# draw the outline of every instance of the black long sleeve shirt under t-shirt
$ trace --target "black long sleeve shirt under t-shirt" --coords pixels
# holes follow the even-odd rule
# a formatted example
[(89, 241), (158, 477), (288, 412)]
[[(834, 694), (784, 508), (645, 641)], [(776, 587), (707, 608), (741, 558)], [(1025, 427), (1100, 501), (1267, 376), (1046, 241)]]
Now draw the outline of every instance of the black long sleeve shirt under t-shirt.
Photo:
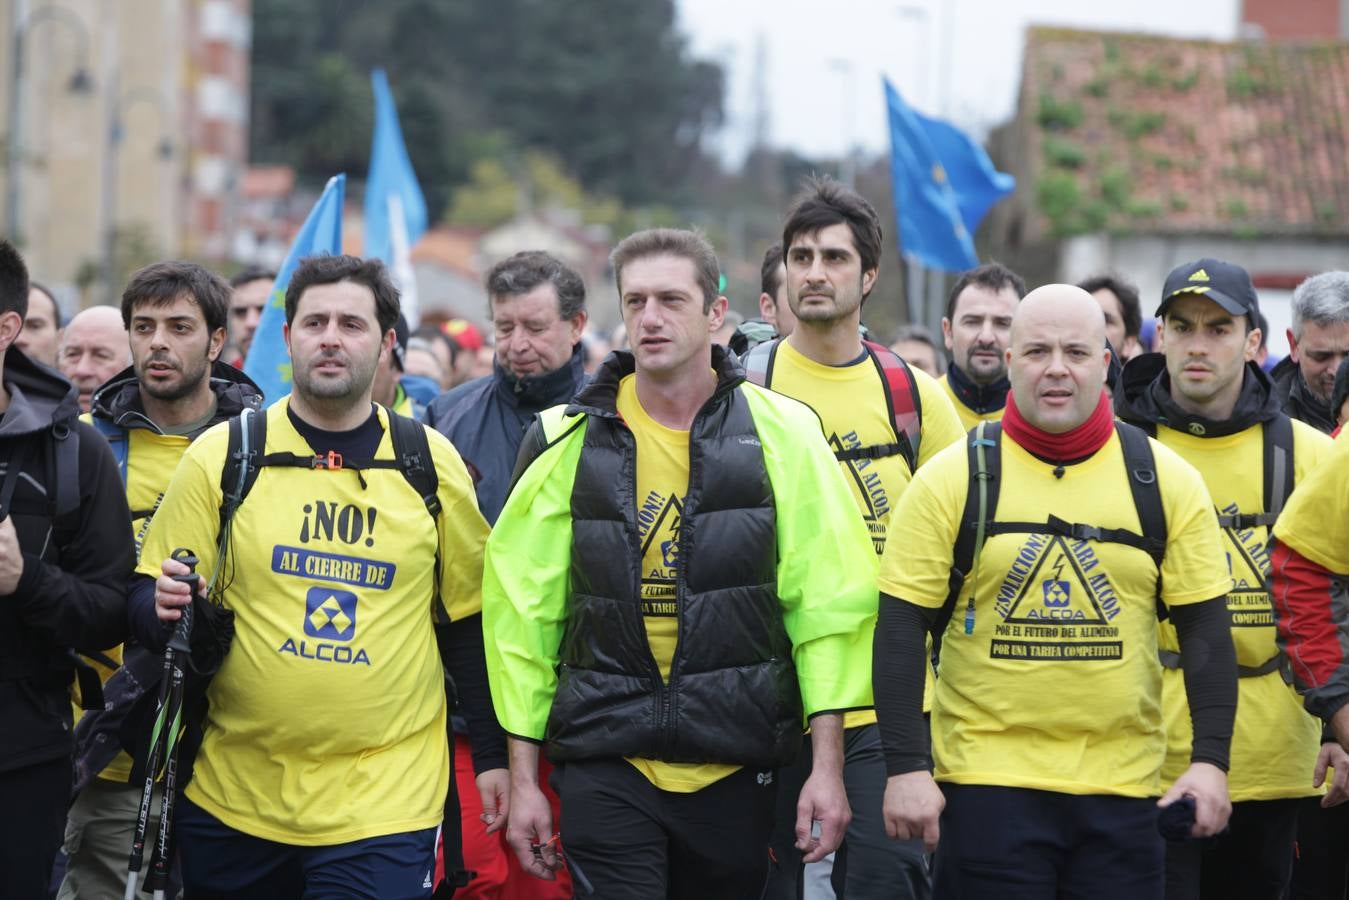
[[(874, 641), (873, 676), (875, 703), (889, 776), (932, 769), (929, 732), (921, 710), (927, 657), (924, 638), (938, 618), (940, 610), (921, 606), (881, 593)], [(1176, 627), (1181, 650), (1184, 680), (1193, 724), (1192, 762), (1207, 762), (1227, 771), (1237, 699), (1236, 662), (1225, 598), (1219, 597), (1208, 601), (1171, 608), (1168, 613)]]

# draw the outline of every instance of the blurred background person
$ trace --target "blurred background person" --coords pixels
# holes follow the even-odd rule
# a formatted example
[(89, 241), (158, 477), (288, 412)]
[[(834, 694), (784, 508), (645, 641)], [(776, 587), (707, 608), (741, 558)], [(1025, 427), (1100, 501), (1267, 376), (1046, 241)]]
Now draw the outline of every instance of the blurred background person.
[(81, 412), (90, 412), (92, 396), (96, 389), (131, 364), (131, 358), (128, 334), (123, 324), (120, 310), (110, 306), (95, 306), (76, 314), (65, 328), (62, 337), (58, 356), (59, 370), (78, 390)]
[(938, 351), (935, 337), (931, 331), (922, 325), (910, 324), (900, 328), (894, 340), (890, 345), (890, 349), (911, 365), (916, 366), (935, 378), (940, 378), (944, 370), (942, 355)]

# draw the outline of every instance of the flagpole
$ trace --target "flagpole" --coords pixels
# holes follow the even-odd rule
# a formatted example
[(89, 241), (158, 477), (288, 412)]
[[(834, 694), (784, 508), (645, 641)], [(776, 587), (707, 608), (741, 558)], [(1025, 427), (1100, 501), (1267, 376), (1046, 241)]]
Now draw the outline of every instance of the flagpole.
[(909, 324), (925, 324), (924, 296), (922, 288), (923, 278), (923, 269), (914, 255), (905, 255), (907, 284), (905, 293)]

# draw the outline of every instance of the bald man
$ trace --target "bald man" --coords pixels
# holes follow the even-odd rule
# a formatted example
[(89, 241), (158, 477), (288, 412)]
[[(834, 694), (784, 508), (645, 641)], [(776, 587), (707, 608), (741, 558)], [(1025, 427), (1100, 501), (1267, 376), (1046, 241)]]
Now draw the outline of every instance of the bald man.
[(92, 395), (97, 388), (131, 364), (128, 334), (123, 324), (120, 309), (109, 306), (96, 306), (76, 314), (64, 329), (58, 356), (58, 366), (61, 373), (75, 385), (79, 392), (79, 404), (83, 412), (90, 412)]
[[(1162, 898), (1164, 847), (1158, 813), (1177, 837), (1207, 837), (1223, 829), (1230, 811), (1225, 776), (1236, 698), (1236, 667), (1224, 597), (1231, 587), (1214, 509), (1196, 470), (1135, 427), (1114, 422), (1103, 390), (1109, 358), (1103, 313), (1090, 295), (1075, 286), (1048, 285), (1030, 293), (1016, 309), (1005, 356), (1012, 388), (1001, 423), (985, 422), (918, 471), (895, 511), (881, 569), (873, 685), (887, 763), (884, 815), (892, 838), (921, 837), (936, 853), (934, 895), (967, 898)], [(1178, 634), (1195, 735), (1190, 766), (1160, 800), (1160, 774), (1165, 755), (1157, 635), (1159, 610), (1166, 610)], [(932, 703), (930, 751), (922, 715), (925, 634), (933, 628), (940, 639), (940, 673)]]

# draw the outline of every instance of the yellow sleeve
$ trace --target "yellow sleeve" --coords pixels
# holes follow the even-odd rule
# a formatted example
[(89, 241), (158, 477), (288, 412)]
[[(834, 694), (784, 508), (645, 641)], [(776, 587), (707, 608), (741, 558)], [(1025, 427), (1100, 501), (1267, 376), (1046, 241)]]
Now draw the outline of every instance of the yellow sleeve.
[(961, 441), (966, 431), (946, 391), (938, 381), (915, 367), (910, 367), (918, 393), (921, 405), (922, 425), (918, 464), (922, 467), (948, 446)]
[(875, 551), (841, 470), (822, 434), (812, 424), (818, 420), (810, 406), (750, 385), (743, 387), (762, 444), (764, 465), (773, 488), (778, 548), (777, 591), (785, 627), (790, 638), (806, 715), (872, 707), (871, 657), (877, 607)]
[(1311, 561), (1337, 574), (1349, 573), (1349, 440), (1345, 440), (1343, 430), (1309, 477), (1297, 487), (1274, 528), (1274, 537)]
[(1173, 451), (1153, 440), (1152, 444), (1167, 524), (1167, 543), (1162, 568), (1161, 595), (1166, 606), (1177, 606), (1200, 602), (1227, 595), (1232, 590), (1232, 581), (1211, 496), (1199, 473)]
[(437, 521), (440, 542), (441, 574), (440, 592), (442, 609), (438, 611), (454, 621), (478, 614), (482, 610), (481, 595), (484, 549), (489, 532), (489, 527), (479, 509), (471, 477), (461, 457), (445, 437), (432, 429), (426, 428), (439, 483), (438, 492), (441, 508)]
[(923, 607), (938, 608), (946, 601), (959, 521), (964, 509), (968, 478), (968, 464), (964, 442), (946, 447), (932, 462), (919, 468), (890, 517), (890, 529), (880, 567), (878, 582), (880, 591)]
[(483, 627), (488, 673), (495, 711), (505, 732), (541, 742), (557, 685), (556, 669), (567, 614), (573, 529), (570, 501), (584, 434), (551, 445), (528, 466), (512, 490), (487, 542), (483, 584)]
[(228, 439), (228, 424), (222, 423), (211, 428), (188, 447), (174, 472), (157, 511), (151, 520), (145, 537), (136, 571), (154, 578), (162, 574), (162, 563), (177, 548), (189, 549), (199, 560), (198, 573), (209, 580), (216, 563), (221, 498), (220, 483)]

